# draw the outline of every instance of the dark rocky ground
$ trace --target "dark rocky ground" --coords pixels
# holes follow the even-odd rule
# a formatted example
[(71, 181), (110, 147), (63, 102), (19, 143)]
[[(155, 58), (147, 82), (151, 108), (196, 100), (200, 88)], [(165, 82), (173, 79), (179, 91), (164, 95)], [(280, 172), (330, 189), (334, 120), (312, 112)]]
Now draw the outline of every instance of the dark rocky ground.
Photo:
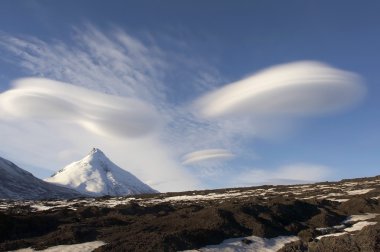
[[(380, 251), (380, 215), (373, 217), (370, 221), (378, 224), (367, 226), (360, 230), (333, 237), (316, 238), (326, 233), (340, 232), (333, 228), (326, 231), (319, 228), (341, 225), (346, 218), (352, 215), (367, 213), (380, 213), (380, 176), (375, 177), (309, 185), (285, 186), (267, 186), (206, 191), (145, 195), (137, 197), (85, 199), (46, 201), (0, 201), (0, 251), (12, 250), (29, 247), (41, 249), (56, 245), (81, 243), (89, 241), (100, 240), (108, 243), (95, 251), (174, 251), (200, 248), (206, 245), (220, 243), (227, 238), (251, 236), (252, 235), (269, 238), (279, 236), (296, 235), (301, 239), (286, 245), (280, 250), (284, 252), (297, 251)], [(346, 223), (344, 227), (350, 227), (354, 223)]]

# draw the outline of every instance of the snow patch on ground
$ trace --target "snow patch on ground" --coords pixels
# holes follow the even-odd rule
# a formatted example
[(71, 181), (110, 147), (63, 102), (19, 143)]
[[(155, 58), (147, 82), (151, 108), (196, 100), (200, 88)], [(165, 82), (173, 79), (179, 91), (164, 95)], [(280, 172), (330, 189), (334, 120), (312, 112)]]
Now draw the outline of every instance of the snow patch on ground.
[(149, 203), (160, 203), (165, 202), (186, 201), (205, 201), (209, 200), (226, 199), (236, 197), (244, 198), (245, 197), (255, 196), (259, 195), (257, 190), (251, 190), (244, 192), (222, 193), (216, 194), (218, 193), (211, 193), (203, 195), (190, 195), (174, 196), (168, 197), (161, 199), (155, 199), (149, 200)]
[(340, 236), (346, 234), (346, 232), (338, 232), (340, 233), (335, 233), (323, 235), (316, 237), (317, 240), (319, 240), (326, 237), (333, 237)]
[[(105, 245), (105, 243), (101, 241), (92, 241), (94, 242), (80, 243), (82, 244), (65, 245), (61, 245), (48, 248), (44, 250), (39, 250), (37, 251), (45, 252), (90, 252), (101, 246)], [(16, 250), (13, 252), (34, 252), (37, 250), (35, 250), (31, 248), (27, 248), (25, 249)]]
[(341, 193), (330, 193), (326, 195), (322, 195), (318, 196), (318, 199), (325, 199), (331, 197), (336, 197), (345, 196), (345, 194)]
[(40, 204), (35, 204), (37, 205), (31, 205), (31, 207), (35, 209), (37, 211), (44, 211), (54, 208), (54, 206), (48, 206)]
[[(376, 225), (377, 223), (378, 222), (373, 222), (365, 221), (376, 218), (380, 214), (372, 213), (365, 213), (367, 214), (359, 215), (352, 215), (345, 220), (342, 225), (335, 226), (333, 227), (319, 228), (315, 229), (323, 233), (325, 232), (329, 232), (331, 230), (341, 230), (342, 232), (333, 233), (321, 235), (316, 237), (317, 241), (325, 237), (338, 236), (339, 236), (353, 232), (362, 230), (365, 227), (371, 225)], [(346, 227), (346, 226), (351, 224), (354, 223), (351, 227)]]
[(365, 189), (357, 190), (347, 191), (347, 194), (350, 195), (356, 195), (365, 194), (375, 189), (371, 188), (368, 188), (370, 189)]
[[(212, 245), (201, 248), (197, 250), (188, 250), (185, 252), (194, 252), (198, 251), (205, 252), (272, 252), (280, 250), (286, 244), (300, 239), (296, 236), (282, 236), (274, 238), (268, 239), (255, 236), (248, 236), (250, 237), (228, 239), (224, 241), (218, 245)], [(250, 241), (253, 243), (248, 244), (242, 241), (243, 239), (246, 241)]]
[(356, 223), (351, 227), (343, 229), (345, 230), (343, 231), (350, 232), (359, 231), (365, 227), (366, 226), (371, 225), (375, 225), (378, 223), (376, 222), (361, 221), (357, 223)]
[(316, 228), (317, 231), (323, 232), (327, 232), (334, 229), (341, 230), (339, 229), (343, 229), (347, 226), (343, 225), (335, 225), (337, 226), (330, 227), (326, 227)]
[(362, 221), (372, 219), (376, 217), (380, 214), (374, 213), (365, 213), (367, 214), (357, 215), (352, 215), (346, 219), (343, 223), (348, 223)]
[(330, 198), (326, 198), (326, 200), (334, 201), (339, 202), (345, 202), (349, 200), (350, 199), (342, 199)]
[(334, 189), (334, 187), (330, 185), (318, 185), (316, 186), (320, 189)]
[(350, 186), (351, 187), (356, 186), (359, 184), (356, 182), (350, 182), (342, 184), (345, 186)]
[(359, 231), (363, 229), (365, 227), (371, 225), (375, 225), (378, 223), (376, 222), (361, 221), (356, 223), (351, 227), (345, 228), (343, 232), (334, 233), (323, 235), (316, 237), (317, 240), (319, 240), (325, 237), (339, 236), (351, 233), (352, 232)]

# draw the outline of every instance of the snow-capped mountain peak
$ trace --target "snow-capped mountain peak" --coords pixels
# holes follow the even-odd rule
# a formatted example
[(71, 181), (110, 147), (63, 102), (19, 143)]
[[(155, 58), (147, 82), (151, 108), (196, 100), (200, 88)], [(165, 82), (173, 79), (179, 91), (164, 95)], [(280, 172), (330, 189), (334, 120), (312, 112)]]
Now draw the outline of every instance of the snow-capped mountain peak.
[(116, 196), (149, 193), (158, 193), (129, 172), (119, 167), (115, 164), (99, 149), (93, 148), (88, 155), (83, 158), (83, 159), (68, 165), (50, 177), (46, 179), (46, 181), (75, 189), (80, 192), (94, 196), (100, 196), (107, 195)]
[(99, 158), (104, 158), (105, 156), (105, 155), (101, 150), (97, 148), (93, 148), (88, 155), (89, 156), (91, 156)]

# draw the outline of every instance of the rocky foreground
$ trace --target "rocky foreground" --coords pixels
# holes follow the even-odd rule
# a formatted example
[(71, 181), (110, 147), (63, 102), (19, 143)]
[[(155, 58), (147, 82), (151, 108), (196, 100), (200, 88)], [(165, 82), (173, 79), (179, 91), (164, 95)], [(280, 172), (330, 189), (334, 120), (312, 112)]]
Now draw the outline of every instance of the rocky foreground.
[(277, 240), (271, 238), (285, 237), (286, 245), (274, 246), (272, 250), (289, 251), (380, 251), (380, 176), (375, 177), (314, 184), (285, 186), (270, 186), (148, 195), (129, 197), (84, 198), (71, 200), (41, 201), (0, 201), (0, 250), (5, 251), (31, 247), (37, 250), (59, 245), (84, 243), (93, 241), (102, 242), (95, 251), (175, 251), (188, 250), (213, 251), (210, 245), (221, 244), (225, 239), (236, 238), (240, 251), (258, 251), (259, 242), (266, 241), (266, 251), (270, 251), (270, 244)]

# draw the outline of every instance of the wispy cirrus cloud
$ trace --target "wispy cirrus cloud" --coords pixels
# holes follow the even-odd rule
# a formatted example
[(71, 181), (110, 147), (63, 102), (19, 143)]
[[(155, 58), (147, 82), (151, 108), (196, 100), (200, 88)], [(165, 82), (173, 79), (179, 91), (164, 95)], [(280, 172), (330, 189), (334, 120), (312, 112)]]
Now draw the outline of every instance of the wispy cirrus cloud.
[(89, 24), (75, 28), (74, 35), (64, 42), (59, 40), (44, 41), (35, 37), (19, 37), (2, 34), (0, 38), (0, 46), (8, 52), (12, 53), (14, 63), (23, 67), (26, 72), (35, 76), (45, 77), (70, 83), (109, 94), (132, 97), (147, 100), (161, 99), (164, 94), (165, 85), (162, 84), (164, 70), (166, 66), (165, 56), (153, 45), (149, 47), (119, 29), (115, 28), (106, 34)]

